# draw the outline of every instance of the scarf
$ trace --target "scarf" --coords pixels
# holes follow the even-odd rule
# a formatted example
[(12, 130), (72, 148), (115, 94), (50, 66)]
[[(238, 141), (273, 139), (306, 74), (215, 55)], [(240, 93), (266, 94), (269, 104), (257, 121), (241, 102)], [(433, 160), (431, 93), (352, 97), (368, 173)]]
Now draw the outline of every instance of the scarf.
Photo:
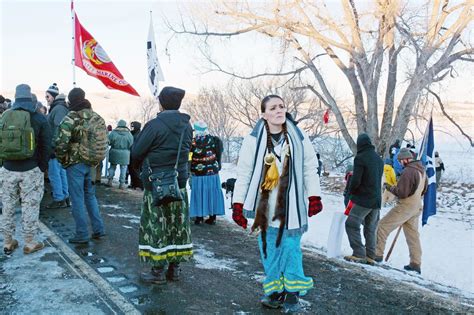
[[(303, 134), (291, 120), (287, 119), (286, 121), (289, 144), (290, 154), (288, 166), (288, 186), (285, 192), (280, 192), (287, 194), (284, 210), (286, 214), (284, 228), (289, 234), (300, 234), (306, 231), (308, 222), (306, 210), (306, 200), (304, 194), (304, 175), (303, 177), (304, 161)], [(257, 123), (251, 134), (257, 139), (254, 160), (254, 166), (244, 203), (245, 216), (249, 218), (256, 217), (256, 211), (262, 194), (261, 185), (263, 180), (264, 158), (267, 152), (266, 140), (267, 135), (262, 118)], [(268, 221), (274, 218), (267, 218)], [(275, 210), (275, 215), (279, 212)], [(277, 196), (277, 204), (279, 198)]]

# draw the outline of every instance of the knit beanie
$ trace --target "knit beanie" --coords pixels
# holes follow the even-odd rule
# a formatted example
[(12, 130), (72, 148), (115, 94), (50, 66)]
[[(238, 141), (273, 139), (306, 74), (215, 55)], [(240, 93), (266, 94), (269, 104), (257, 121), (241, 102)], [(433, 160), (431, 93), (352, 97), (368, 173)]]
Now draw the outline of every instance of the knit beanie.
[(5, 97), (4, 99), (3, 95), (0, 95), (0, 104), (4, 103), (5, 101)]
[(208, 134), (208, 127), (206, 123), (202, 121), (198, 121), (194, 123), (194, 129), (196, 136), (203, 136), (207, 134)]
[(21, 84), (16, 87), (15, 96), (15, 100), (22, 99), (32, 99), (31, 90), (30, 86), (26, 84)]
[(59, 94), (59, 90), (56, 83), (53, 83), (47, 90), (46, 92), (50, 94), (54, 99)]
[(398, 160), (407, 159), (413, 159), (413, 155), (409, 149), (407, 148), (401, 148), (397, 156)]
[(180, 108), (182, 100), (183, 99), (185, 94), (185, 90), (173, 87), (164, 87), (160, 93), (158, 97), (161, 105), (165, 110), (177, 110)]
[(85, 91), (80, 88), (74, 88), (69, 92), (68, 97), (69, 103), (73, 106), (78, 104), (84, 101), (85, 99)]

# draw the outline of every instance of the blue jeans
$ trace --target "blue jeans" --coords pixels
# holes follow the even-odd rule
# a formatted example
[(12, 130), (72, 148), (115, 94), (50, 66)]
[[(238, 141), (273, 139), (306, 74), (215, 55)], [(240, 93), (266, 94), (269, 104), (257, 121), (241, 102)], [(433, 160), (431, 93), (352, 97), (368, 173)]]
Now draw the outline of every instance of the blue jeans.
[(52, 196), (55, 201), (61, 201), (65, 199), (69, 196), (68, 188), (68, 184), (65, 170), (56, 158), (49, 160), (48, 165), (48, 177), (50, 181), (50, 185), (52, 189)]
[(82, 163), (71, 165), (66, 169), (68, 182), (70, 189), (70, 197), (72, 205), (72, 212), (76, 225), (76, 233), (75, 237), (82, 239), (89, 239), (86, 210), (91, 222), (93, 233), (104, 234), (104, 225), (99, 210), (97, 200), (95, 194), (95, 187), (92, 183), (91, 174), (91, 167)]
[[(123, 184), (124, 183), (125, 183), (126, 172), (127, 170), (127, 165), (119, 165), (120, 169), (120, 172), (119, 183)], [(108, 173), (108, 177), (109, 179), (113, 179), (114, 177), (117, 164), (110, 164), (110, 167)]]

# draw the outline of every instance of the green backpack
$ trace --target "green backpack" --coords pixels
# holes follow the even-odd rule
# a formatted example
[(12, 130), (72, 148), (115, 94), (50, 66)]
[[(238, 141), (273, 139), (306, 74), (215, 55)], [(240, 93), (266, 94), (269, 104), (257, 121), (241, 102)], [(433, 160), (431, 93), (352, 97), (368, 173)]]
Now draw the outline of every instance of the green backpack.
[(79, 155), (85, 164), (95, 166), (105, 159), (108, 144), (106, 127), (104, 119), (100, 115), (93, 111), (81, 111), (77, 112), (81, 122), (77, 129), (77, 135), (79, 138), (79, 148), (78, 146)]
[(30, 118), (30, 113), (23, 110), (11, 110), (11, 109), (4, 112), (0, 119), (0, 159), (5, 160), (23, 160), (31, 158), (34, 154), (35, 148), (36, 147), (34, 130), (31, 126)]

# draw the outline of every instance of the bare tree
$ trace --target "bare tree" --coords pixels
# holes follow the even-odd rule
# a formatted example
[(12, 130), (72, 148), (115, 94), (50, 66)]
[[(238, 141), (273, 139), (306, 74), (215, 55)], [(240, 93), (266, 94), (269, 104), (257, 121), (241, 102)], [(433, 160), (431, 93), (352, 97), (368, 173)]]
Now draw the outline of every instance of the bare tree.
[(184, 106), (186, 110), (195, 121), (199, 120), (204, 121), (208, 125), (209, 131), (212, 135), (218, 136), (223, 142), (225, 150), (224, 155), (224, 161), (230, 162), (232, 141), (238, 127), (234, 119), (228, 114), (229, 110), (229, 103), (225, 96), (219, 88), (215, 87), (203, 88), (200, 90), (197, 98), (191, 101)]
[(150, 96), (151, 97), (141, 97), (140, 100), (140, 121), (144, 124), (148, 122), (149, 120), (153, 119), (160, 110), (159, 107), (159, 103), (155, 98)]
[[(301, 66), (296, 69), (278, 71), (291, 76), (309, 70), (314, 82), (306, 85), (335, 116), (342, 136), (355, 154), (356, 145), (347, 127), (347, 119), (341, 110), (342, 106), (328, 87), (326, 79), (315, 61), (315, 57), (323, 55), (343, 73), (352, 92), (357, 133), (368, 132), (380, 153), (385, 154), (393, 141), (404, 137), (417, 100), (423, 90), (434, 82), (440, 82), (450, 73), (455, 63), (461, 61), (472, 62), (473, 47), (462, 37), (473, 18), (472, 10), (473, 0), (452, 3), (448, 0), (432, 0), (421, 5), (397, 0), (378, 0), (360, 10), (364, 3), (357, 6), (353, 0), (342, 0), (339, 9), (330, 10), (325, 1), (295, 0), (291, 1), (275, 1), (271, 4), (252, 3), (245, 1), (216, 3), (214, 10), (208, 10), (213, 22), (226, 31), (215, 32), (205, 25), (201, 28), (196, 24), (197, 16), (189, 27), (183, 22), (179, 29), (169, 25), (176, 33), (204, 36), (206, 44), (211, 36), (231, 37), (252, 32), (257, 32), (267, 37), (283, 42), (291, 53), (300, 60)], [(399, 63), (404, 55), (407, 62), (405, 82), (400, 82)], [(383, 103), (383, 116), (379, 127), (379, 103)], [(214, 63), (215, 70), (232, 74)], [(400, 102), (395, 106), (396, 95)], [(335, 16), (337, 11), (343, 16)], [(378, 99), (383, 94), (383, 102)]]
[(253, 128), (261, 115), (261, 100), (266, 96), (272, 94), (279, 95), (285, 101), (288, 111), (301, 128), (307, 132), (311, 140), (324, 134), (334, 131), (323, 123), (323, 116), (326, 109), (322, 105), (320, 99), (308, 96), (307, 89), (289, 84), (282, 83), (278, 80), (237, 80), (233, 79), (228, 85), (227, 92), (229, 99), (229, 113), (235, 120), (248, 127)]

